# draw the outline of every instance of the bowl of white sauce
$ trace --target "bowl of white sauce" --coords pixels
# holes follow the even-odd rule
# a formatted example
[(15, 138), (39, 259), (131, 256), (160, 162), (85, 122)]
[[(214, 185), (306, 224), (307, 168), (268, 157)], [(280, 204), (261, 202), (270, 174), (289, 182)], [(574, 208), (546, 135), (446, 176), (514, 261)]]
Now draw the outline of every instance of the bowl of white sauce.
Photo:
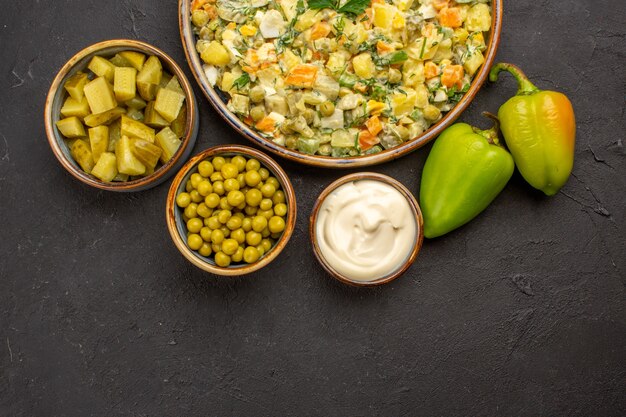
[(310, 220), (310, 233), (315, 255), (325, 270), (335, 278), (345, 283), (356, 286), (373, 286), (385, 284), (399, 277), (409, 268), (416, 258), (423, 243), (423, 219), (420, 207), (415, 198), (408, 189), (395, 179), (382, 174), (365, 172), (347, 175), (330, 184), (321, 194), (314, 206)]

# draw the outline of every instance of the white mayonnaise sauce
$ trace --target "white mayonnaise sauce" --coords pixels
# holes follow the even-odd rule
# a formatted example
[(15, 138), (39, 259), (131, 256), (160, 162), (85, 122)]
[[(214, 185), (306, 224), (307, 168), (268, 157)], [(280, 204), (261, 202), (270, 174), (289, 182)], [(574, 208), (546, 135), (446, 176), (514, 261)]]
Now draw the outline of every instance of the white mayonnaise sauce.
[(315, 227), (319, 247), (322, 255), (331, 267), (344, 276), (357, 281), (373, 281), (384, 277), (398, 270), (409, 257), (416, 243), (417, 233), (417, 223), (410, 205), (405, 196), (393, 186), (377, 180), (359, 180), (341, 185), (327, 196), (319, 210)]

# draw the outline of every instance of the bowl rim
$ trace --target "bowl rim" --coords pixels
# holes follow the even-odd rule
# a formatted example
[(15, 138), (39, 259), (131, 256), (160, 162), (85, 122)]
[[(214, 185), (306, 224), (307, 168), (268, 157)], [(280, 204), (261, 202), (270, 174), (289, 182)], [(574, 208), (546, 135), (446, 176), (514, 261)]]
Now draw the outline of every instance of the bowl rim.
[[(217, 145), (201, 152), (191, 158), (179, 171), (172, 182), (166, 199), (166, 222), (171, 237), (175, 245), (184, 257), (197, 267), (212, 274), (224, 276), (241, 276), (257, 271), (270, 263), (284, 250), (294, 231), (297, 217), (297, 207), (295, 190), (289, 178), (283, 168), (269, 156), (258, 150), (244, 145)], [(175, 200), (179, 190), (183, 185), (184, 178), (197, 167), (199, 163), (210, 157), (225, 154), (240, 154), (258, 159), (262, 165), (272, 172), (280, 183), (285, 194), (288, 211), (285, 229), (276, 244), (259, 260), (252, 264), (243, 264), (235, 267), (231, 266), (224, 268), (206, 262), (187, 246), (179, 232), (176, 220), (175, 212), (177, 208)]]
[[(423, 227), (423, 216), (419, 204), (413, 194), (400, 182), (394, 178), (383, 174), (372, 172), (358, 172), (343, 176), (330, 184), (325, 188), (317, 199), (312, 210), (309, 221), (309, 234), (315, 256), (323, 268), (332, 276), (336, 279), (348, 285), (359, 287), (371, 287), (386, 284), (396, 279), (406, 272), (414, 262), (422, 247), (424, 238)], [(349, 182), (357, 181), (370, 180), (379, 181), (392, 186), (402, 194), (406, 199), (410, 206), (415, 218), (417, 229), (417, 234), (414, 246), (408, 257), (401, 267), (387, 275), (373, 281), (361, 281), (352, 279), (337, 271), (327, 262), (322, 253), (318, 243), (316, 226), (319, 210), (328, 196), (339, 187)]]
[(492, 0), (492, 21), (485, 59), (485, 61), (474, 78), (469, 89), (455, 106), (439, 121), (419, 136), (400, 145), (375, 154), (358, 156), (346, 158), (335, 158), (327, 156), (304, 154), (279, 145), (261, 136), (250, 128), (227, 108), (216, 91), (206, 78), (199, 55), (195, 49), (196, 40), (192, 28), (189, 12), (190, 0), (179, 0), (179, 29), (184, 51), (192, 73), (203, 93), (221, 117), (239, 133), (255, 144), (277, 155), (290, 160), (312, 166), (338, 169), (363, 167), (381, 164), (399, 158), (424, 146), (433, 140), (444, 130), (456, 121), (471, 103), (487, 79), (490, 69), (494, 62), (501, 38), (503, 15), (503, 0)]
[[(88, 46), (78, 52), (64, 64), (55, 77), (51, 85), (46, 99), (44, 111), (44, 120), (46, 133), (49, 144), (55, 156), (60, 163), (73, 177), (86, 184), (99, 189), (110, 191), (142, 191), (165, 180), (172, 169), (180, 163), (188, 147), (193, 145), (193, 136), (197, 134), (197, 126), (198, 122), (197, 105), (191, 84), (179, 65), (167, 54), (159, 48), (142, 41), (127, 39), (113, 39), (99, 42)], [(185, 133), (183, 137), (181, 146), (171, 159), (152, 174), (142, 178), (130, 181), (105, 183), (86, 173), (71, 161), (62, 150), (65, 145), (53, 122), (52, 112), (54, 103), (58, 95), (64, 93), (63, 82), (76, 67), (82, 61), (90, 55), (106, 49), (121, 47), (143, 52), (157, 56), (162, 62), (164, 67), (172, 71), (178, 78), (186, 96), (187, 116), (185, 124)]]

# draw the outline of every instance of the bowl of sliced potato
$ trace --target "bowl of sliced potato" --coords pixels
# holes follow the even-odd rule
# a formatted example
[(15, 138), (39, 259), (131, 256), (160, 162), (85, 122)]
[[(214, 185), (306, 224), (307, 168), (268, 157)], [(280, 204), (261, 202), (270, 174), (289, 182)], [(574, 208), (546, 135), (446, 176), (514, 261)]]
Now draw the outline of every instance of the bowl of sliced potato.
[(139, 191), (154, 187), (169, 178), (188, 158), (196, 140), (199, 120), (196, 100), (189, 82), (178, 65), (160, 49), (140, 41), (119, 39), (101, 42), (90, 46), (79, 52), (64, 65), (53, 81), (47, 97), (44, 116), (48, 141), (55, 155), (63, 167), (81, 182), (100, 189), (123, 192)]

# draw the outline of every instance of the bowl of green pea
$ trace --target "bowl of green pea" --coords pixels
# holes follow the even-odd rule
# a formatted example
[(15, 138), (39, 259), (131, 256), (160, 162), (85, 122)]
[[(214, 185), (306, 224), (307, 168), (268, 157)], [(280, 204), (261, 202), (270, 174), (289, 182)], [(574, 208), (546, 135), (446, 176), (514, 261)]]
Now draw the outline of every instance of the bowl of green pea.
[(173, 181), (168, 194), (166, 206), (166, 219), (169, 232), (175, 245), (184, 257), (197, 267), (214, 275), (235, 276), (249, 274), (262, 268), (272, 262), (286, 246), (294, 230), (297, 211), (294, 189), (286, 173), (275, 161), (265, 154), (250, 147), (235, 145), (224, 145), (210, 148), (191, 158), (179, 172)]

